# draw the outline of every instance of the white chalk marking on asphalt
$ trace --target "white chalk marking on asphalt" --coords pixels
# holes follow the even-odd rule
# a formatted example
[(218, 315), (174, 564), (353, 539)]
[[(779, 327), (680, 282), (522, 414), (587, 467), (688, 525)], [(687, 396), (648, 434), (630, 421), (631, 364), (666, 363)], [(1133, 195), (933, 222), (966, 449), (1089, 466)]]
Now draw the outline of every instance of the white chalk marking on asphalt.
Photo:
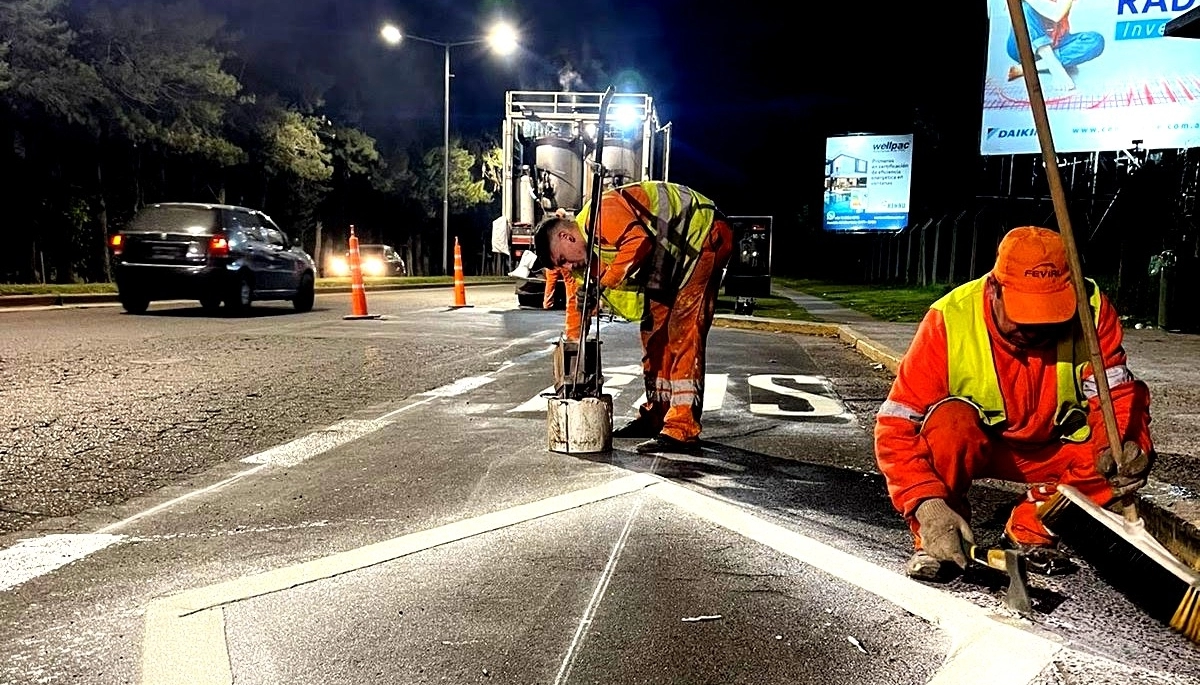
[(123, 535), (91, 534), (54, 534), (41, 537), (21, 540), (11, 547), (0, 551), (0, 591), (7, 590), (39, 576), (46, 574), (116, 543), (124, 539)]
[(972, 603), (928, 586), (755, 516), (745, 508), (663, 481), (646, 491), (695, 515), (797, 559), (892, 603), (946, 631), (952, 640), (946, 660), (927, 685), (950, 685), (977, 681), (982, 673), (994, 685), (1028, 685), (1065, 647), (1052, 639), (1006, 623)]
[(253, 474), (268, 466), (264, 464), (237, 473), (221, 481), (185, 494), (149, 508), (120, 521), (110, 524), (99, 529), (96, 533), (110, 533), (138, 520), (142, 519), (174, 506), (179, 503), (198, 496), (218, 490), (240, 479)]
[[(565, 683), (569, 677), (579, 653), (579, 649), (591, 626), (595, 615), (611, 581), (618, 561), (624, 551), (633, 523), (639, 514), (645, 500), (640, 498), (629, 514), (611, 552), (605, 567), (580, 621), (555, 679), (554, 685)], [(652, 473), (658, 461), (657, 456), (651, 468)]]
[(536, 501), (267, 572), (235, 579), (154, 600), (148, 608), (142, 655), (143, 685), (158, 685), (162, 683), (232, 683), (231, 669), (223, 622), (222, 606), (359, 570), (450, 543), (638, 491), (662, 481), (659, 477), (639, 472), (596, 486)]
[(493, 376), (477, 376), (475, 377), (467, 377), (461, 378), (447, 385), (422, 393), (417, 394), (421, 396), (444, 397), (455, 397), (488, 384), (496, 380)]
[(385, 420), (360, 420), (348, 419), (336, 423), (326, 428), (242, 459), (243, 463), (266, 464), (289, 467), (297, 465), (311, 458), (377, 431), (391, 424)]

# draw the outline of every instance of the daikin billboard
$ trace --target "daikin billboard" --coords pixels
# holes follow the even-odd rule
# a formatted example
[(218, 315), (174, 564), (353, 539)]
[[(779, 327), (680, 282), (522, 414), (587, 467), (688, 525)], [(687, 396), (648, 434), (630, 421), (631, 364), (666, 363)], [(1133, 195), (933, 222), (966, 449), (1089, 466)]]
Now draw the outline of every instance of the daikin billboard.
[[(1081, 152), (1129, 149), (1135, 140), (1147, 149), (1184, 148), (1200, 146), (1200, 41), (1163, 35), (1167, 22), (1200, 4), (1200, 0), (1022, 0), (1023, 13), (1028, 24), (1056, 151)], [(1040, 151), (1006, 0), (988, 0), (989, 38), (983, 100), (981, 151), (984, 155), (1032, 154)]]

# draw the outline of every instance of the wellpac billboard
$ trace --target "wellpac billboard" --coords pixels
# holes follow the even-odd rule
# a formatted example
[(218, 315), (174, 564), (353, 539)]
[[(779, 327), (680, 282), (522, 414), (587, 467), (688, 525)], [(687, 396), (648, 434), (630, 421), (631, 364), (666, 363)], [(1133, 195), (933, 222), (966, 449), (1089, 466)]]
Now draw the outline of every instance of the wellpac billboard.
[[(1085, 152), (1129, 149), (1137, 139), (1146, 149), (1185, 148), (1200, 145), (1200, 41), (1163, 35), (1166, 22), (1200, 5), (1200, 0), (1023, 0), (1021, 4), (1028, 25), (1056, 150), (1060, 152)], [(1006, 0), (988, 0), (989, 38), (983, 100), (981, 153), (985, 155), (1031, 154), (1040, 152)]]
[(836, 232), (893, 232), (903, 230), (908, 224), (913, 135), (855, 135), (828, 137), (826, 147), (826, 169), (823, 223), (825, 230)]

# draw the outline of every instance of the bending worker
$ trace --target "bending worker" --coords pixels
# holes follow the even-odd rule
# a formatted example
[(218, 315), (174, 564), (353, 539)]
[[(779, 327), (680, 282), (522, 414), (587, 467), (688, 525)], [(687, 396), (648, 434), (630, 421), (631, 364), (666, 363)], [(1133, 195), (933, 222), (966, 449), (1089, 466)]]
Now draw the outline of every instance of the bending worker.
[[(599, 285), (586, 299), (595, 304), (606, 291), (644, 294), (644, 306), (630, 317), (640, 320), (646, 402), (632, 422), (613, 433), (614, 437), (648, 437), (635, 448), (642, 453), (669, 452), (698, 453), (704, 390), (706, 338), (711, 327), (720, 283), (732, 250), (732, 230), (708, 198), (682, 185), (650, 181), (610, 188), (602, 194), (591, 282)], [(547, 220), (536, 230), (534, 251), (552, 268), (566, 267), (578, 274), (588, 262), (587, 238), (581, 226), (586, 226), (589, 207), (585, 205), (574, 221), (557, 217)], [(578, 298), (570, 298), (566, 306), (579, 308)]]
[(1118, 313), (1092, 280), (1087, 280), (1107, 378), (1128, 467), (1119, 473), (1110, 450), (1085, 340), (1078, 319), (1066, 254), (1058, 232), (1024, 226), (1010, 231), (1001, 241), (993, 270), (983, 277), (959, 286), (931, 305), (899, 367), (889, 394), (878, 413), (875, 434), (876, 457), (894, 505), (910, 525), (917, 549), (906, 566), (910, 577), (938, 581), (946, 561), (965, 569), (964, 541), (973, 542), (966, 492), (974, 479), (988, 477), (1032, 485), (1024, 499), (1015, 506), (1005, 526), (1004, 543), (1025, 552), (1030, 570), (1050, 575), (1073, 568), (1054, 535), (1041, 524), (1036, 512), (1060, 484), (1070, 484), (1099, 505), (1117, 507), (1121, 499), (1145, 485), (1154, 457), (1149, 428), (1149, 390), (1127, 367)]

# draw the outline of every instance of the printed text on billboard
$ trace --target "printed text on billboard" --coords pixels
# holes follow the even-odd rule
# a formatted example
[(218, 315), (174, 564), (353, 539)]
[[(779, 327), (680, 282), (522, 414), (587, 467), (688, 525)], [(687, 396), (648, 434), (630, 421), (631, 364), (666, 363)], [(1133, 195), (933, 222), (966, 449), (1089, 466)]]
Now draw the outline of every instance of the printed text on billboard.
[(853, 135), (827, 138), (826, 169), (823, 222), (825, 230), (838, 232), (897, 231), (904, 229), (908, 223), (913, 135), (896, 136), (874, 135)]

